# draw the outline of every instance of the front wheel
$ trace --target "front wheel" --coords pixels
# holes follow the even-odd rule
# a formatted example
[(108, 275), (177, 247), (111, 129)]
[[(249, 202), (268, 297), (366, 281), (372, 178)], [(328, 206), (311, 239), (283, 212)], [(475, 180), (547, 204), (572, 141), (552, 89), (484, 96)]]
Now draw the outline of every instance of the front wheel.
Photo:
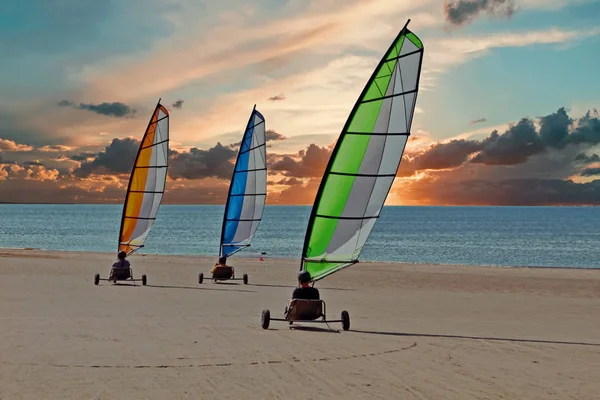
[(142, 276), (142, 282), (143, 286), (146, 286), (147, 284), (147, 277), (144, 273)]
[(261, 319), (261, 325), (264, 330), (268, 329), (270, 322), (270, 310), (266, 309), (265, 308), (262, 312)]
[(203, 273), (200, 273), (198, 277), (198, 283), (201, 284), (203, 283), (204, 278)]
[(345, 331), (349, 330), (350, 326), (350, 319), (349, 314), (348, 312), (344, 310), (341, 314), (342, 323), (342, 327), (344, 331)]
[(94, 284), (97, 285), (99, 284), (100, 279), (100, 275), (98, 274), (96, 274), (94, 280)]
[(243, 282), (244, 284), (248, 284), (248, 276), (247, 274), (243, 274)]

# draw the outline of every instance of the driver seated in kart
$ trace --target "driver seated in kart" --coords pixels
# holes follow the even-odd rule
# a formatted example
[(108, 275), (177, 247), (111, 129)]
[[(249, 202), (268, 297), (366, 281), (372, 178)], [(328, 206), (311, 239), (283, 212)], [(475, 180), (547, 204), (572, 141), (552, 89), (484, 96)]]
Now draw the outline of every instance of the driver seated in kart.
[(225, 257), (220, 257), (218, 261), (214, 266), (211, 271), (212, 274), (214, 275), (218, 267), (226, 266), (226, 262), (227, 258)]
[(109, 280), (114, 280), (116, 283), (116, 279), (123, 279), (119, 277), (125, 273), (121, 271), (127, 271), (130, 267), (130, 262), (126, 259), (127, 253), (121, 250), (118, 254), (118, 258), (119, 260), (115, 262), (112, 266), (111, 273)]
[(115, 262), (112, 267), (116, 269), (125, 268), (129, 268), (130, 266), (130, 262), (126, 259), (127, 253), (123, 251), (118, 252), (118, 257), (119, 261)]
[[(311, 274), (307, 271), (301, 271), (298, 276), (299, 287), (295, 288), (292, 294), (292, 298), (290, 302), (294, 300), (300, 299), (305, 300), (320, 300), (319, 292), (316, 288), (309, 286), (311, 279)], [(290, 306), (286, 306), (284, 311), (284, 315), (287, 316), (290, 310)]]
[(318, 300), (320, 299), (319, 291), (316, 288), (309, 286), (311, 279), (311, 274), (307, 271), (301, 271), (298, 276), (299, 287), (295, 288), (292, 294), (292, 299)]

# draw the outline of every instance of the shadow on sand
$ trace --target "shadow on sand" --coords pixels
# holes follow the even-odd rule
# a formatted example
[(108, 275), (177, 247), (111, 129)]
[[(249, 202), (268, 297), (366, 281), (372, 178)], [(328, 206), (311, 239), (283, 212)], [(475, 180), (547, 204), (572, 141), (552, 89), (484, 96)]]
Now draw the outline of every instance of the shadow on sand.
[[(266, 287), (287, 288), (292, 290), (296, 288), (298, 286), (289, 285), (285, 285), (265, 284), (259, 284), (249, 283), (248, 286)], [(337, 288), (319, 287), (316, 289), (323, 290), (331, 290), (336, 291), (334, 290), (343, 291), (354, 291), (357, 289)]]
[(340, 331), (339, 330), (310, 326), (302, 325), (302, 326), (294, 324), (291, 328), (275, 328), (269, 327), (269, 331), (297, 330), (300, 331), (316, 332), (323, 333), (338, 333), (339, 335)]
[[(166, 289), (177, 289), (198, 290), (202, 290), (223, 291), (229, 291), (231, 290), (215, 288), (199, 286), (182, 286), (160, 285), (147, 285), (147, 287), (159, 288)], [(235, 291), (238, 291), (236, 292), (256, 293), (256, 291), (240, 289)]]
[(390, 332), (378, 331), (351, 330), (349, 332), (378, 335), (392, 336), (416, 338), (420, 337), (423, 338), (444, 338), (468, 340), (499, 341), (510, 342), (542, 344), (572, 345), (589, 346), (596, 346), (600, 347), (599, 343), (574, 342), (568, 341), (558, 341), (534, 339), (504, 338), (480, 336), (453, 335), (439, 334), (415, 333)]

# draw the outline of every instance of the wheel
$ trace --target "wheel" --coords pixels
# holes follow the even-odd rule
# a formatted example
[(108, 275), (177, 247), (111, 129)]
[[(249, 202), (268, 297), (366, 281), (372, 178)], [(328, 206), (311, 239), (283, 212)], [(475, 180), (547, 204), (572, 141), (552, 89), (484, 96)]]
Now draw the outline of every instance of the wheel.
[(243, 274), (243, 282), (244, 284), (248, 284), (248, 276), (247, 274)]
[(147, 277), (144, 273), (142, 276), (142, 283), (145, 287), (147, 284)]
[(203, 273), (200, 273), (198, 277), (198, 283), (201, 284), (203, 283), (203, 279), (204, 279)]
[(94, 280), (94, 284), (97, 285), (99, 284), (100, 279), (100, 275), (98, 274), (96, 274)]
[(342, 323), (342, 327), (344, 331), (345, 331), (349, 330), (350, 326), (350, 319), (349, 314), (348, 312), (344, 310), (341, 314)]
[(270, 311), (267, 309), (266, 309), (262, 311), (261, 320), (261, 325), (263, 329), (268, 329), (270, 322)]

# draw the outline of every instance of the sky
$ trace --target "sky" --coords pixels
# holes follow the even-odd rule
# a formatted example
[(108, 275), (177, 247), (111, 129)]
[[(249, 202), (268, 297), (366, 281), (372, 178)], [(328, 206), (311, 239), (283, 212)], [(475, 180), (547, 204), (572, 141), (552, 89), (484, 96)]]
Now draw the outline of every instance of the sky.
[(24, 0), (0, 6), (0, 165), (0, 202), (122, 203), (138, 145), (159, 97), (170, 113), (170, 166), (163, 204), (224, 204), (242, 133), (254, 105), (265, 117), (268, 131), (268, 204), (312, 204), (331, 151), (356, 101), (376, 65), (409, 17), (411, 30), (424, 42), (423, 67), (411, 135), (386, 205), (561, 205), (600, 204), (600, 83), (597, 70), (600, 63), (600, 0), (258, 0), (254, 1), (148, 0), (79, 1), (75, 0)]

